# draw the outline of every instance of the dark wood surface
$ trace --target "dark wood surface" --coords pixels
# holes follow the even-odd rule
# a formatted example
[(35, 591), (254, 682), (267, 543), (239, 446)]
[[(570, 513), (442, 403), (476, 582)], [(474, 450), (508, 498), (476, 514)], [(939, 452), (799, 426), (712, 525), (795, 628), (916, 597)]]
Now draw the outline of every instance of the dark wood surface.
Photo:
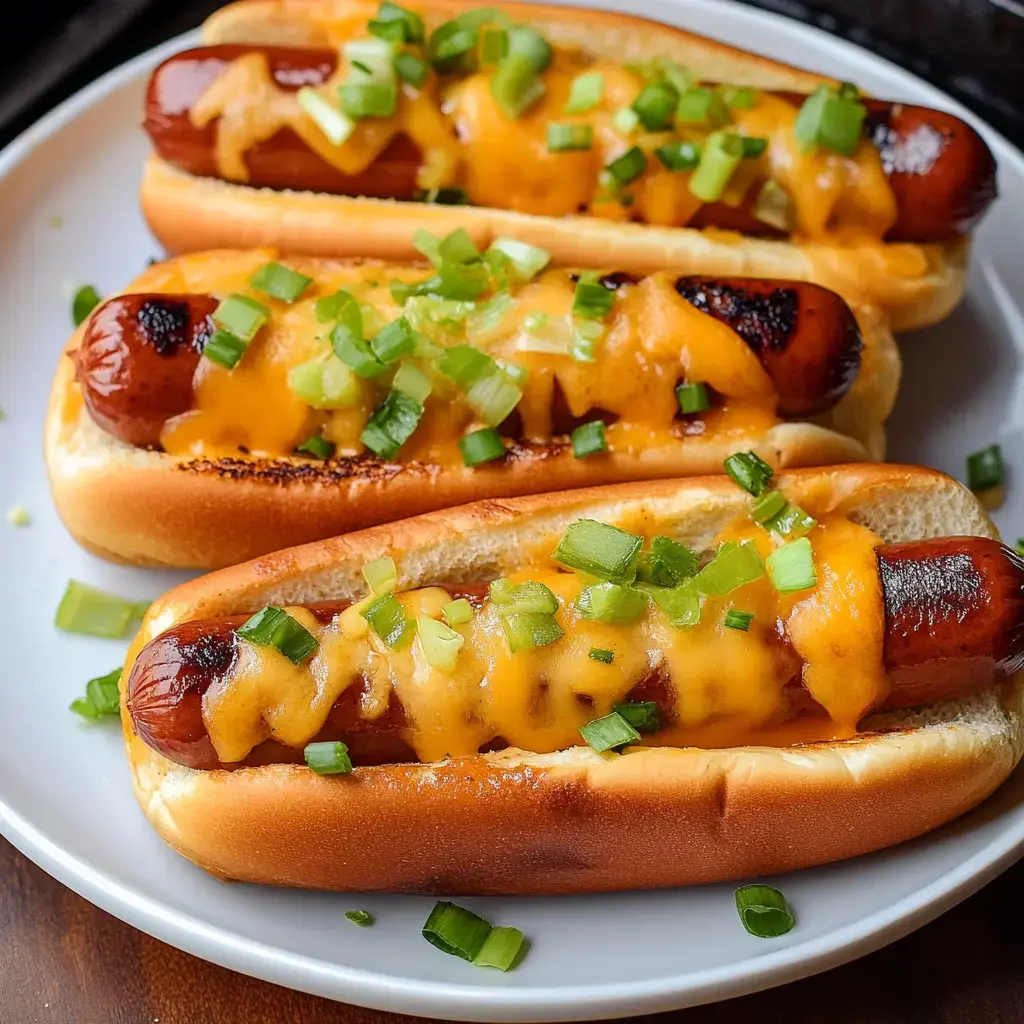
[[(414, 1018), (379, 1013), (323, 1000), (250, 979), (189, 956), (143, 934), (94, 907), (52, 879), (0, 839), (0, 1021), (9, 1024), (413, 1024)], [(1023, 862), (945, 916), (890, 947), (828, 973), (764, 993), (710, 1006), (647, 1018), (651, 1021), (689, 1024), (1020, 1024), (1024, 1019), (1024, 931), (1021, 927)]]

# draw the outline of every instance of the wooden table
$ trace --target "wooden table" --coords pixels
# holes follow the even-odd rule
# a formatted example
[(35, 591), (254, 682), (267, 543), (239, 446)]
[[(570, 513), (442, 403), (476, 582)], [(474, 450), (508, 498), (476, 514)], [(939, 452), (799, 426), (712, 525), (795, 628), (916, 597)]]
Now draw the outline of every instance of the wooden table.
[[(5, 1024), (333, 1024), (412, 1024), (417, 1019), (374, 1012), (299, 994), (210, 965), (140, 933), (87, 903), (36, 868), (0, 839), (0, 1020)], [(1021, 926), (1023, 862), (981, 892), (934, 923), (894, 945), (832, 972), (759, 995), (649, 1019), (691, 1024), (1020, 1024), (1024, 1018), (1024, 930)]]

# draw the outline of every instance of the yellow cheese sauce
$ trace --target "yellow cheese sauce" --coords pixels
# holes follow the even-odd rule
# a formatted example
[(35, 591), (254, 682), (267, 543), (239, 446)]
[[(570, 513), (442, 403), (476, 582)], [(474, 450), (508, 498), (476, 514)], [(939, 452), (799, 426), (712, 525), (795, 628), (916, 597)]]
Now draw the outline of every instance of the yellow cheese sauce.
[[(705, 597), (698, 625), (675, 628), (652, 602), (631, 625), (613, 625), (584, 618), (575, 603), (587, 579), (544, 558), (507, 575), (513, 581), (543, 582), (558, 598), (557, 619), (565, 632), (556, 642), (510, 654), (497, 614), (488, 600), (458, 631), (465, 639), (452, 672), (430, 667), (418, 636), (399, 650), (389, 650), (368, 627), (356, 604), (322, 626), (305, 608), (287, 608), (316, 638), (320, 647), (308, 662), (297, 667), (271, 647), (255, 647), (242, 641), (236, 667), (206, 692), (202, 714), (217, 754), (226, 763), (240, 760), (269, 737), (299, 747), (318, 734), (333, 703), (348, 687), (370, 681), (359, 710), (371, 721), (384, 712), (393, 693), (408, 720), (403, 737), (423, 763), (473, 753), (495, 740), (533, 752), (551, 752), (580, 744), (580, 727), (609, 713), (652, 673), (662, 679), (663, 726), (640, 741), (647, 745), (731, 746), (754, 743), (783, 744), (853, 735), (863, 714), (883, 698), (889, 686), (883, 667), (884, 611), (873, 549), (882, 541), (866, 528), (829, 514), (810, 532), (818, 581), (815, 586), (791, 595), (779, 595), (766, 575), (723, 597)], [(443, 587), (427, 587), (395, 595), (409, 616), (438, 617), (451, 596)], [(766, 531), (744, 518), (719, 539), (751, 540), (765, 557), (774, 545)], [(790, 696), (801, 680), (824, 714), (790, 717)], [(723, 625), (729, 608), (754, 614), (747, 632)], [(588, 656), (593, 647), (614, 652), (609, 665)], [(640, 700), (658, 696), (648, 691), (633, 695)]]
[[(430, 340), (439, 345), (470, 344), (528, 372), (517, 408), (525, 440), (549, 441), (556, 426), (552, 416), (559, 390), (572, 418), (584, 418), (593, 410), (603, 410), (614, 421), (606, 433), (609, 451), (633, 453), (655, 446), (694, 445), (761, 434), (779, 421), (775, 388), (754, 352), (733, 330), (683, 300), (673, 288), (673, 275), (659, 273), (619, 289), (590, 362), (576, 360), (569, 352), (575, 284), (568, 270), (549, 270), (515, 289), (501, 317), (490, 323), (473, 316), (451, 323), (416, 322)], [(387, 394), (395, 369), (372, 379), (354, 378), (355, 397), (344, 409), (314, 410), (288, 384), (294, 366), (316, 359), (331, 359), (330, 324), (316, 320), (315, 301), (345, 288), (363, 304), (365, 322), (376, 316), (380, 326), (402, 314), (388, 288), (393, 280), (418, 281), (429, 275), (422, 269), (371, 264), (355, 265), (289, 259), (288, 266), (314, 277), (314, 283), (291, 305), (251, 289), (249, 280), (274, 254), (266, 252), (205, 254), (148, 271), (144, 288), (161, 292), (251, 296), (269, 307), (270, 317), (233, 370), (203, 358), (196, 375), (194, 408), (166, 422), (160, 441), (171, 455), (217, 457), (244, 453), (267, 457), (285, 456), (316, 432), (337, 446), (338, 455), (355, 456), (365, 450), (359, 438), (370, 415)], [(433, 389), (417, 428), (398, 453), (397, 460), (462, 465), (458, 440), (479, 425), (464, 393), (427, 359), (411, 358), (430, 378)], [(689, 418), (692, 436), (682, 437), (675, 386), (683, 380), (704, 381), (716, 396), (713, 408)], [(539, 335), (526, 328), (540, 319)]]

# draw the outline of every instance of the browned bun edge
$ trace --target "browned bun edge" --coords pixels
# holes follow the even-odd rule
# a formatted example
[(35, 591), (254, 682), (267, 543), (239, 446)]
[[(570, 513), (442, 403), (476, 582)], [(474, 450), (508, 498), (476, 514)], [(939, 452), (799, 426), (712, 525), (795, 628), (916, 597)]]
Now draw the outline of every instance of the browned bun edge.
[[(816, 465), (884, 457), (883, 424), (894, 402), (899, 376), (899, 358), (894, 341), (877, 310), (857, 310), (865, 341), (861, 372), (847, 396), (818, 422), (783, 422), (760, 436), (688, 439), (633, 455), (623, 452), (575, 460), (570, 445), (518, 446), (504, 463), (477, 468), (341, 459), (325, 463), (301, 458), (198, 460), (135, 448), (97, 427), (82, 402), (70, 358), (58, 360), (45, 426), (45, 458), (55, 504), (66, 527), (79, 542), (101, 556), (128, 563), (206, 569), (230, 565), (275, 550), (470, 501), (619, 482), (715, 473), (732, 451), (753, 449), (777, 467)], [(209, 259), (231, 258), (231, 253), (211, 253), (179, 258), (185, 268)], [(317, 259), (291, 261), (315, 276)], [(80, 345), (83, 327), (70, 338), (65, 353)], [(148, 291), (145, 273), (127, 291)]]
[[(787, 871), (865, 853), (924, 833), (967, 811), (989, 795), (1010, 774), (1024, 747), (1024, 679), (1019, 677), (971, 698), (873, 718), (856, 739), (786, 748), (741, 747), (723, 750), (639, 748), (609, 757), (581, 747), (545, 756), (513, 749), (433, 764), (357, 769), (351, 776), (326, 778), (294, 765), (202, 773), (173, 764), (144, 745), (122, 715), (138, 801), (155, 827), (172, 846), (201, 866), (225, 878), (312, 888), (452, 893), (558, 893), (694, 884)], [(702, 547), (745, 508), (746, 496), (723, 477), (607, 487), (469, 505), (270, 555), (184, 584), (153, 605), (127, 659), (125, 678), (141, 645), (180, 621), (254, 610), (269, 602), (282, 604), (361, 595), (360, 566), (386, 551), (396, 559), (402, 586), (491, 577), (538, 545), (550, 545), (570, 520), (586, 515), (613, 522), (646, 512), (652, 529)], [(994, 528), (975, 498), (954, 480), (932, 471), (907, 467), (859, 464), (783, 474), (777, 483), (814, 514), (840, 509), (890, 542), (950, 534), (994, 536)]]

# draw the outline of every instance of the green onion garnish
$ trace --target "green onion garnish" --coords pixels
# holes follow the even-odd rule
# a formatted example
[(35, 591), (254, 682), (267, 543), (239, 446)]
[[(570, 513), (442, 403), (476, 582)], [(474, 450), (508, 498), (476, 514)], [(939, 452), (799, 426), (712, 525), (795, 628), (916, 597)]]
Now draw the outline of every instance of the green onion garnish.
[(511, 265), (522, 279), (529, 280), (541, 272), (550, 263), (551, 255), (548, 251), (513, 238), (502, 236), (495, 239), (488, 249), (488, 253), (497, 252), (508, 258)]
[(717, 202), (722, 196), (729, 182), (743, 157), (744, 148), (740, 136), (727, 131), (716, 131), (707, 137), (702, 150), (700, 162), (687, 183), (688, 190), (697, 198), (706, 203)]
[(499, 620), (506, 638), (510, 653), (514, 654), (522, 650), (551, 644), (564, 636), (564, 631), (553, 614), (541, 612), (518, 612), (512, 614), (499, 616)]
[(647, 604), (647, 596), (632, 587), (607, 582), (603, 582), (584, 587), (581, 591), (576, 603), (586, 618), (611, 624), (622, 625), (631, 623), (643, 612)]
[(340, 87), (339, 92), (342, 111), (349, 117), (356, 121), (371, 118), (391, 118), (397, 110), (398, 90), (394, 83), (381, 81), (366, 81), (345, 84)]
[(491, 926), (485, 919), (462, 907), (446, 901), (439, 901), (432, 910), (422, 930), (423, 938), (444, 952), (472, 962), (481, 951), (491, 930)]
[(375, 35), (373, 26), (397, 24), (401, 27), (402, 34), (399, 40), (391, 40), (409, 43), (423, 43), (425, 36), (425, 31), (423, 19), (419, 14), (391, 2), (384, 0), (379, 9), (376, 20), (370, 22), (370, 32)]
[(316, 638), (295, 619), (281, 608), (269, 605), (250, 618), (236, 630), (238, 636), (259, 647), (272, 646), (294, 664), (300, 664), (307, 660), (319, 646)]
[(509, 56), (524, 56), (538, 74), (545, 72), (553, 61), (554, 53), (553, 49), (540, 33), (526, 25), (514, 24), (507, 28)]
[(472, 606), (468, 600), (464, 598), (460, 598), (448, 603), (443, 607), (442, 614), (448, 625), (453, 627), (467, 623), (471, 621), (474, 614)]
[(297, 101), (304, 111), (314, 122), (333, 145), (340, 146), (344, 144), (356, 129), (356, 122), (345, 115), (339, 107), (309, 86), (304, 86), (297, 91)]
[(581, 727), (579, 731), (588, 744), (597, 752), (604, 752), (640, 740), (640, 734), (623, 716), (616, 712), (612, 713), (602, 718), (594, 720)]
[(746, 632), (750, 623), (754, 617), (753, 613), (745, 612), (734, 609), (729, 609), (726, 614), (724, 620), (724, 625), (728, 628), (734, 629)]
[(326, 358), (319, 358), (293, 367), (289, 374), (289, 387), (299, 397), (313, 408), (334, 410), (354, 406), (360, 399), (361, 389), (350, 367), (332, 355)]
[(479, 39), (479, 58), (482, 65), (492, 66), (496, 64), (509, 53), (509, 39), (507, 30), (503, 28), (490, 28), (481, 32)]
[(457, 664), (459, 650), (466, 640), (462, 635), (443, 623), (427, 616), (421, 616), (416, 619), (417, 631), (426, 661), (432, 667), (445, 672), (452, 672)]
[(503, 577), (489, 583), (489, 598), (498, 614), (502, 616), (519, 613), (536, 613), (555, 614), (559, 606), (555, 595), (545, 584), (534, 581), (526, 581), (520, 584), (514, 584)]
[(769, 179), (764, 182), (755, 200), (754, 215), (757, 219), (780, 231), (788, 233), (793, 230), (795, 223), (795, 206), (792, 198), (783, 186), (773, 179)]
[(661, 146), (654, 150), (654, 154), (667, 169), (674, 171), (695, 169), (699, 165), (701, 154), (701, 149), (698, 143), (686, 141), (677, 141)]
[(366, 378), (376, 377), (385, 371), (386, 367), (375, 355), (369, 343), (354, 334), (346, 325), (340, 323), (332, 330), (331, 337), (333, 350), (338, 359), (353, 370), (359, 377)]
[(235, 294), (222, 301), (213, 312), (212, 318), (215, 323), (245, 343), (251, 342), (262, 327), (267, 323), (270, 314), (268, 308), (258, 301), (247, 296)]
[(394, 560), (389, 556), (382, 556), (365, 564), (362, 568), (362, 574), (371, 591), (375, 594), (391, 592), (396, 588), (398, 581), (398, 573)]
[(525, 941), (523, 933), (518, 929), (512, 927), (496, 926), (491, 928), (483, 945), (472, 962), (475, 966), (495, 968), (507, 972), (514, 964), (519, 955)]
[(250, 287), (287, 303), (294, 303), (312, 282), (312, 278), (302, 274), (278, 262), (270, 262), (258, 269), (249, 280)]
[(387, 325), (370, 340), (370, 346), (377, 359), (385, 365), (389, 364), (414, 351), (416, 346), (415, 339), (408, 320), (404, 317), (400, 317)]
[(721, 596), (727, 594), (741, 586), (758, 579), (765, 574), (765, 564), (755, 546), (748, 541), (734, 546), (721, 548), (713, 560), (704, 567), (696, 577), (697, 588), (703, 593), (714, 596)]
[(317, 321), (321, 323), (340, 321), (357, 337), (363, 337), (362, 316), (358, 300), (349, 292), (342, 289), (330, 295), (319, 298), (315, 304), (315, 313)]
[(349, 774), (354, 770), (346, 745), (339, 741), (325, 741), (306, 744), (303, 751), (305, 762), (310, 769), (318, 774)]
[(750, 510), (751, 518), (755, 521), (762, 524), (766, 523), (785, 509), (787, 503), (783, 494), (778, 489), (763, 493), (752, 502)]
[(408, 361), (403, 361), (393, 379), (393, 388), (407, 395), (421, 404), (425, 403), (426, 398), (431, 394), (432, 386), (429, 376), (413, 363)]
[(967, 477), (970, 490), (978, 492), (990, 490), (1002, 486), (1005, 480), (1005, 470), (999, 444), (993, 444), (968, 456), (967, 461)]
[(203, 348), (203, 356), (213, 362), (229, 370), (233, 369), (238, 363), (248, 347), (248, 343), (222, 328), (218, 326), (213, 333), (207, 340)]
[(424, 407), (418, 400), (392, 387), (382, 404), (371, 415), (360, 436), (361, 442), (381, 458), (388, 461), (394, 459), (401, 447), (414, 433), (424, 412)]
[(591, 271), (582, 273), (576, 283), (572, 310), (573, 316), (586, 318), (603, 319), (611, 312), (615, 301), (615, 292), (601, 284), (597, 273)]
[(480, 419), (490, 427), (496, 427), (511, 413), (522, 397), (522, 390), (502, 368), (489, 355), (470, 345), (457, 345), (445, 350), (437, 361), (437, 368), (465, 391), (467, 402)]
[(782, 893), (773, 887), (759, 884), (753, 884), (740, 887), (735, 892), (736, 907), (744, 927), (748, 933), (761, 938), (771, 938), (780, 936), (790, 931), (794, 925), (794, 918)]
[(697, 583), (694, 579), (688, 579), (676, 586), (667, 588), (643, 583), (637, 584), (638, 588), (652, 599), (662, 612), (668, 616), (671, 625), (678, 627), (686, 627), (696, 625), (701, 619), (701, 599)]
[(590, 648), (587, 656), (591, 659), (606, 664), (612, 664), (614, 660), (614, 653), (612, 650), (600, 648)]
[(840, 94), (833, 86), (823, 84), (817, 87), (802, 105), (794, 123), (794, 134), (801, 148), (808, 150), (821, 146), (847, 156), (852, 155), (857, 148), (867, 111), (865, 106), (855, 97)]
[(490, 426), (469, 433), (457, 442), (463, 458), (464, 465), (471, 467), (505, 457), (506, 452), (502, 439), (496, 430)]
[(654, 732), (660, 727), (660, 712), (657, 704), (652, 701), (633, 701), (625, 703), (614, 705), (613, 711), (625, 719), (628, 724), (641, 733)]
[(70, 710), (86, 718), (94, 719), (102, 716), (117, 715), (120, 709), (119, 682), (123, 671), (119, 666), (106, 675), (89, 680), (86, 685), (85, 696), (75, 699), (69, 706)]
[(642, 149), (637, 146), (633, 146), (622, 155), (607, 165), (607, 169), (618, 184), (623, 185), (629, 184), (638, 178), (643, 172), (647, 165), (647, 159)]
[(360, 614), (365, 618), (374, 634), (390, 649), (399, 649), (411, 640), (415, 624), (407, 618), (404, 608), (393, 594), (385, 593), (375, 598)]
[(649, 131), (658, 131), (663, 129), (671, 122), (680, 94), (670, 82), (660, 79), (649, 83), (644, 87), (631, 106), (644, 128)]
[(817, 580), (811, 543), (806, 536), (783, 545), (772, 552), (765, 561), (768, 574), (775, 589), (784, 594), (800, 591), (814, 586)]
[(638, 581), (652, 584), (661, 587), (674, 587), (691, 577), (697, 572), (698, 562), (696, 554), (684, 545), (667, 537), (657, 536), (651, 542), (651, 550), (642, 556), (637, 567), (636, 577)]
[(677, 386), (676, 395), (680, 411), (684, 416), (705, 411), (710, 408), (710, 401), (706, 384), (702, 382), (688, 382)]
[(569, 525), (552, 556), (555, 561), (568, 567), (608, 582), (623, 584), (632, 583), (636, 574), (636, 565), (640, 555), (643, 539), (613, 526), (590, 519), (581, 519)]
[(72, 319), (75, 327), (80, 326), (89, 316), (93, 310), (102, 300), (96, 289), (90, 285), (84, 285), (77, 290), (72, 300)]
[(629, 135), (635, 131), (639, 124), (639, 117), (632, 108), (626, 107), (618, 110), (613, 117), (613, 124), (617, 131), (624, 135)]
[(592, 147), (594, 133), (592, 125), (578, 124), (551, 123), (547, 124), (547, 147), (550, 152), (557, 152), (581, 150), (588, 150)]
[(374, 918), (368, 911), (362, 910), (351, 910), (345, 912), (345, 916), (348, 920), (361, 927), (370, 926), (374, 923)]
[(1019, 554), (1024, 555), (1024, 538), (1018, 538), (1015, 542), (1014, 547), (1015, 551)]
[(116, 639), (124, 636), (133, 620), (141, 618), (139, 602), (127, 600), (102, 591), (72, 579), (68, 583), (55, 615), (54, 625), (65, 632), (111, 639)]
[(773, 475), (772, 467), (751, 451), (730, 455), (724, 462), (725, 472), (735, 483), (755, 497), (759, 497), (763, 492), (765, 487)]
[(468, 25), (457, 18), (444, 23), (432, 32), (428, 43), (427, 52), (428, 59), (440, 70), (446, 72), (457, 70), (471, 70), (466, 66), (477, 45), (479, 27)]
[(605, 87), (605, 79), (603, 74), (599, 72), (588, 72), (576, 76), (572, 82), (568, 101), (563, 109), (563, 113), (568, 115), (584, 113), (597, 106), (603, 98)]
[(394, 69), (399, 78), (418, 89), (424, 85), (428, 77), (430, 65), (420, 57), (407, 51), (397, 52), (394, 58)]
[(305, 454), (324, 460), (330, 459), (334, 453), (336, 446), (319, 435), (313, 435), (296, 447), (296, 451)]
[(717, 89), (705, 87), (695, 87), (682, 94), (679, 99), (676, 111), (676, 120), (682, 124), (690, 124), (707, 126), (713, 129), (718, 129), (730, 123), (732, 119), (725, 101)]
[(762, 137), (740, 136), (740, 142), (742, 149), (742, 159), (751, 159), (759, 157), (766, 151), (768, 142), (767, 138)]
[(816, 524), (816, 520), (795, 504), (787, 503), (781, 511), (761, 524), (768, 530), (781, 536), (795, 539), (806, 535)]
[(721, 86), (719, 90), (724, 100), (728, 106), (739, 109), (751, 109), (757, 104), (758, 94), (755, 88), (748, 86), (735, 87)]
[(511, 52), (500, 61), (491, 79), (491, 92), (502, 111), (511, 119), (515, 120), (540, 99), (545, 89), (531, 60), (524, 54)]
[(581, 425), (572, 431), (571, 438), (574, 457), (578, 459), (607, 450), (606, 429), (604, 422), (600, 420), (595, 420)]

